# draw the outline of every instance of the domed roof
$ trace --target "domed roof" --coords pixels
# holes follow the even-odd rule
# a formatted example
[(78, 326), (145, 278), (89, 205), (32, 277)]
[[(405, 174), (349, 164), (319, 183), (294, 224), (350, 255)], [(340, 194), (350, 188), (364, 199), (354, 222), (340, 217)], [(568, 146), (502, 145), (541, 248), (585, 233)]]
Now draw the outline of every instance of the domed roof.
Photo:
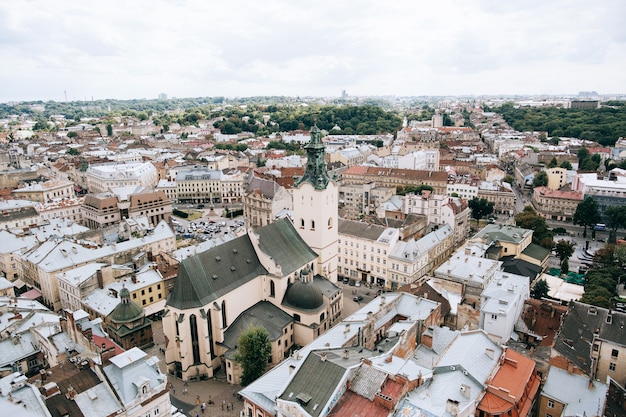
[(296, 280), (287, 290), (285, 296), (285, 301), (293, 307), (301, 309), (316, 309), (323, 305), (324, 302), (322, 293), (318, 286), (312, 282), (304, 282), (300, 280)]
[(114, 323), (129, 323), (145, 316), (143, 308), (138, 304), (130, 300), (130, 293), (127, 288), (123, 287), (119, 294), (122, 301), (117, 305), (109, 315), (109, 319)]

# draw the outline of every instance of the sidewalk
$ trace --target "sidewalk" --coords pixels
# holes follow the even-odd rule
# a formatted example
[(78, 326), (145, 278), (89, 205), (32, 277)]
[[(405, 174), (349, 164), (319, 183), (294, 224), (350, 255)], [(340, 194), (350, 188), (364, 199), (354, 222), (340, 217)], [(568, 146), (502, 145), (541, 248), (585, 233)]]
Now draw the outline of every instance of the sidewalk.
[[(191, 381), (185, 386), (184, 382), (168, 375), (168, 386), (172, 405), (183, 410), (186, 416), (235, 417), (240, 416), (240, 412), (243, 408), (243, 401), (239, 399), (237, 394), (242, 386), (227, 384), (224, 371), (215, 378), (204, 381)], [(157, 356), (160, 360), (159, 364), (162, 371), (167, 374), (164, 358), (159, 349), (164, 343), (164, 339), (162, 331), (162, 322), (153, 322), (153, 332), (155, 344), (152, 348), (146, 350), (149, 356)], [(207, 404), (203, 415), (200, 405), (203, 402)], [(231, 407), (227, 407), (230, 403)]]
[[(170, 393), (172, 404), (182, 409), (186, 415), (193, 417), (197, 416), (226, 417), (238, 417), (243, 407), (243, 401), (238, 399), (237, 392), (242, 388), (238, 385), (233, 385), (226, 383), (224, 379), (215, 379), (204, 381), (190, 382), (185, 386), (183, 382), (168, 375), (168, 384), (173, 384)], [(204, 414), (202, 413), (200, 404), (205, 401), (206, 407)]]

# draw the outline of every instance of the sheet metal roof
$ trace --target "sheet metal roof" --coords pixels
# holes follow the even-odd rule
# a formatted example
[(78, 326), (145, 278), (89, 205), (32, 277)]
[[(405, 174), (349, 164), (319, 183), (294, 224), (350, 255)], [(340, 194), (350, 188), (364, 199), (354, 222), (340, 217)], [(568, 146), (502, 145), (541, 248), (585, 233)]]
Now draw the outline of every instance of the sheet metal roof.
[(300, 268), (304, 265), (315, 260), (318, 256), (305, 242), (293, 226), (289, 219), (283, 218), (254, 231), (259, 235), (259, 248), (266, 254), (272, 257), (281, 267), (283, 274), (288, 274)]
[(188, 258), (181, 262), (175, 283), (167, 301), (167, 305), (180, 309), (197, 308), (202, 307), (249, 281), (267, 273), (258, 258), (248, 235), (245, 235), (216, 247)]

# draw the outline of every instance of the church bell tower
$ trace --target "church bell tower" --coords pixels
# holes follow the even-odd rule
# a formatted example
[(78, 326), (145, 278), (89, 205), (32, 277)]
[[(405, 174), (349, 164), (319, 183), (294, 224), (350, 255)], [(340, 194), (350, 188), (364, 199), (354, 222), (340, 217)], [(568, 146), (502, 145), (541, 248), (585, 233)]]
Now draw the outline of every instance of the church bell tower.
[(318, 255), (315, 272), (334, 282), (337, 278), (338, 206), (338, 187), (328, 174), (324, 157), (325, 147), (322, 141), (322, 135), (320, 129), (314, 125), (311, 129), (311, 140), (305, 147), (307, 154), (307, 162), (304, 175), (296, 183), (293, 192), (294, 226), (305, 241)]

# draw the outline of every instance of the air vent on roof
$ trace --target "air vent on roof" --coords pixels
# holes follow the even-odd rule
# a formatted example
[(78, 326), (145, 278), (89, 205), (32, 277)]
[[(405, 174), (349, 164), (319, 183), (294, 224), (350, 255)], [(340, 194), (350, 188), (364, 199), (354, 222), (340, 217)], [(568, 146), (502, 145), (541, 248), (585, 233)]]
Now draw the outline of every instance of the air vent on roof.
[(235, 248), (231, 251), (235, 254), (239, 253), (237, 252), (239, 251)]
[(233, 266), (231, 266), (230, 269), (231, 271), (235, 271), (237, 269)]
[(219, 277), (215, 274), (213, 274), (212, 277), (213, 280), (215, 280)]
[(215, 258), (216, 261), (221, 261), (221, 257), (217, 256)]

